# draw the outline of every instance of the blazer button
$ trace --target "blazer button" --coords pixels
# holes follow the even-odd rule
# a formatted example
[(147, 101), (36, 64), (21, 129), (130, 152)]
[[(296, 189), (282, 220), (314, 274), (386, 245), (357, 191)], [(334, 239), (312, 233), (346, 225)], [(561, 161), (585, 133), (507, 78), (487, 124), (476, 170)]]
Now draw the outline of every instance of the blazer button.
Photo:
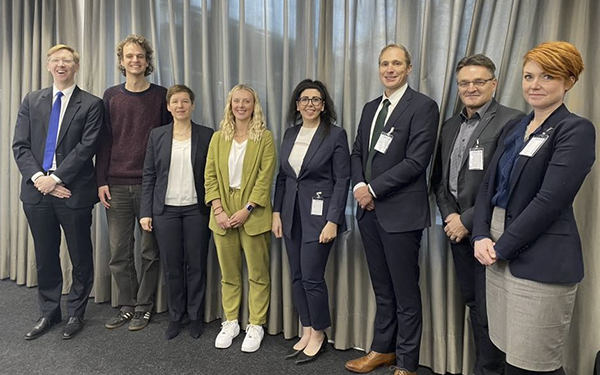
[(506, 217), (509, 221), (510, 220), (512, 219), (512, 215), (511, 214), (507, 214)]

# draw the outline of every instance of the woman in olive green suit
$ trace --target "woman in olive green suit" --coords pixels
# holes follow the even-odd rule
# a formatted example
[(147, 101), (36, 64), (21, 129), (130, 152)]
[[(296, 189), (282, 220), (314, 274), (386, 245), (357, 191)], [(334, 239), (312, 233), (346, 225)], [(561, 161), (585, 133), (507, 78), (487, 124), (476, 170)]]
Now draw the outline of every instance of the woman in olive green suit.
[(225, 317), (222, 328), (215, 341), (215, 347), (223, 349), (228, 348), (240, 331), (238, 318), (242, 295), (242, 251), (245, 255), (249, 279), (249, 323), (246, 328), (246, 336), (242, 345), (242, 352), (253, 352), (259, 349), (264, 333), (262, 326), (265, 322), (270, 298), (269, 256), (270, 234), (272, 220), (271, 191), (276, 159), (272, 133), (266, 127), (259, 99), (254, 89), (246, 85), (237, 85), (229, 93), (219, 131), (214, 134), (209, 147), (205, 175), (206, 204), (212, 206), (209, 226), (213, 233), (222, 276), (222, 300)]

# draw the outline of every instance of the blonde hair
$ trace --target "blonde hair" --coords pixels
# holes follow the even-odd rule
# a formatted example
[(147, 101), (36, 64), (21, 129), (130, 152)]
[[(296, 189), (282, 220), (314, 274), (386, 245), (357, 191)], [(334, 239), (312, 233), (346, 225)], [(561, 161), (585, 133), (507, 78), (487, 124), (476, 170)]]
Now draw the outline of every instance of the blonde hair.
[(47, 58), (50, 59), (50, 56), (56, 52), (63, 49), (67, 50), (72, 53), (73, 57), (73, 61), (75, 64), (79, 64), (80, 59), (79, 55), (74, 48), (71, 47), (63, 44), (57, 44), (50, 48), (47, 53)]
[(227, 141), (231, 141), (233, 139), (235, 131), (235, 118), (231, 107), (232, 97), (237, 91), (245, 90), (251, 93), (254, 99), (254, 107), (249, 126), (248, 138), (254, 141), (260, 141), (266, 128), (263, 112), (259, 98), (256, 92), (251, 86), (243, 84), (238, 84), (230, 90), (227, 99), (223, 118), (220, 123), (221, 136)]
[(523, 67), (530, 61), (536, 62), (545, 72), (557, 77), (560, 77), (567, 81), (572, 77), (574, 78), (573, 84), (577, 81), (584, 68), (584, 64), (580, 53), (575, 46), (570, 43), (562, 41), (556, 41), (552, 42), (545, 42), (525, 53)]
[(383, 53), (390, 49), (394, 48), (399, 49), (403, 51), (405, 55), (405, 62), (407, 66), (411, 66), (412, 62), (412, 58), (411, 55), (408, 50), (404, 45), (393, 43), (386, 45), (380, 52), (378, 60), (378, 64), (380, 64)]

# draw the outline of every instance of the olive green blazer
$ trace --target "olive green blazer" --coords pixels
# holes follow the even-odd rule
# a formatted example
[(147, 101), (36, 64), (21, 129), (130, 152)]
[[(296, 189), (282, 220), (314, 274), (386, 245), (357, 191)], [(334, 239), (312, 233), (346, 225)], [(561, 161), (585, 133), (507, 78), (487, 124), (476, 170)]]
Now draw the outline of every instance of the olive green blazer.
[[(271, 189), (276, 163), (276, 153), (272, 133), (266, 129), (260, 141), (253, 141), (249, 138), (246, 148), (243, 165), (241, 191), (242, 203), (253, 202), (257, 205), (243, 226), (246, 233), (251, 236), (271, 231), (272, 221)], [(231, 146), (233, 141), (226, 141), (219, 130), (213, 135), (209, 146), (205, 172), (205, 204), (210, 205), (212, 200), (220, 198), (225, 212), (230, 216), (242, 207), (233, 207), (233, 203), (230, 198), (229, 187), (229, 172), (228, 163)], [(216, 234), (224, 235), (227, 231), (219, 227), (216, 222), (215, 216), (211, 211), (209, 225), (210, 229)]]

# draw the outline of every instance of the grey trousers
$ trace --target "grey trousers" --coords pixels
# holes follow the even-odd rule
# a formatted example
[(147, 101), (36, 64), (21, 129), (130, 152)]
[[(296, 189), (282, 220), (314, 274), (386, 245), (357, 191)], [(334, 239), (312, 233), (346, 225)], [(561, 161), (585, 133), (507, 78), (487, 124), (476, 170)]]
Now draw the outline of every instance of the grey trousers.
[(134, 248), (134, 241), (135, 227), (139, 225), (142, 189), (142, 185), (109, 185), (111, 197), (110, 207), (107, 211), (111, 256), (109, 267), (118, 289), (118, 303), (123, 311), (140, 311), (144, 312), (152, 310), (154, 293), (157, 286), (159, 269), (159, 250), (154, 234), (141, 230), (141, 264), (139, 276), (136, 270)]

